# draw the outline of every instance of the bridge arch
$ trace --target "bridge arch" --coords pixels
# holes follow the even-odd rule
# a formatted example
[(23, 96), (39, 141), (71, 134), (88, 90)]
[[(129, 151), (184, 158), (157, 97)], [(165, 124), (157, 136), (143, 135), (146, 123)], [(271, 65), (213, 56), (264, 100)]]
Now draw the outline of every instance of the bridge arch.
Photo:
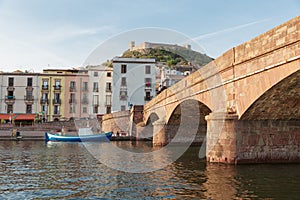
[[(194, 137), (194, 143), (202, 143), (206, 135), (207, 125), (205, 118), (205, 116), (212, 112), (206, 105), (199, 101), (195, 99), (187, 99), (176, 104), (172, 106), (173, 108), (166, 117), (166, 128), (165, 130), (167, 143), (171, 142), (173, 138), (177, 135), (181, 135), (185, 137)], [(185, 142), (183, 138), (177, 138), (177, 142), (183, 143)], [(188, 129), (190, 133), (185, 133)]]
[(240, 117), (241, 120), (261, 120), (274, 119), (278, 120), (283, 119), (300, 119), (300, 69), (280, 81), (256, 99), (256, 101), (250, 105)]

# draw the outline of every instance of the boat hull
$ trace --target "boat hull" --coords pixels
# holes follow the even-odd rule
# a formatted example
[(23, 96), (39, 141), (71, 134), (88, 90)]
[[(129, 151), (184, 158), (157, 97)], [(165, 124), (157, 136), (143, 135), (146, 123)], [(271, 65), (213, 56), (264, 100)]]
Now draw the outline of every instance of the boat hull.
[(90, 135), (76, 136), (64, 135), (50, 134), (52, 133), (45, 132), (45, 140), (46, 142), (50, 141), (65, 142), (84, 142), (101, 141), (109, 141), (112, 135), (112, 132), (108, 132), (103, 134), (96, 134)]

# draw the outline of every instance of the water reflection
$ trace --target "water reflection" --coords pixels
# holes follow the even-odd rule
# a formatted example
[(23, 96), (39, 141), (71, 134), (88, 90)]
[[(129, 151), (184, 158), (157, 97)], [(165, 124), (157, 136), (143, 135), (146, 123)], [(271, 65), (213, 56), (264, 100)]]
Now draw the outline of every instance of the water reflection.
[[(166, 199), (289, 199), (300, 199), (300, 194), (299, 190), (300, 178), (299, 164), (279, 165), (249, 165), (233, 166), (213, 164), (206, 164), (205, 160), (198, 159), (199, 147), (192, 147), (181, 157), (175, 162), (160, 170), (146, 173), (127, 173), (109, 168), (101, 163), (88, 152), (83, 144), (77, 143), (61, 143), (21, 142), (0, 142), (0, 199), (54, 199), (85, 198), (94, 199), (98, 198), (121, 199), (153, 199), (161, 198)], [(148, 152), (152, 149), (147, 143), (135, 144), (128, 142), (115, 143), (125, 149), (138, 152)], [(120, 158), (126, 167), (132, 158)], [(158, 162), (162, 162), (159, 157), (152, 158)], [(99, 143), (97, 148), (102, 147)], [(144, 160), (145, 165), (149, 163)]]

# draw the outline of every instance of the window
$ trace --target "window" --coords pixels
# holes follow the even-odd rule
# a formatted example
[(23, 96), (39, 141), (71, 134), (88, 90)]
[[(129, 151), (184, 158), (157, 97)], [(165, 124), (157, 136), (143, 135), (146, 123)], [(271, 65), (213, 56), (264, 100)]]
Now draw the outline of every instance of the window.
[(54, 88), (56, 90), (60, 90), (61, 86), (60, 81), (60, 79), (56, 79), (55, 81)]
[(98, 92), (99, 91), (98, 86), (98, 82), (94, 82), (93, 85), (93, 92)]
[(75, 105), (73, 104), (71, 104), (70, 107), (70, 113), (76, 113), (75, 109), (76, 109)]
[(87, 107), (83, 107), (82, 111), (83, 113), (87, 113)]
[(152, 79), (150, 78), (145, 78), (145, 87), (151, 87), (152, 81)]
[(93, 112), (94, 114), (98, 113), (98, 105), (94, 105), (93, 108)]
[(145, 74), (151, 74), (151, 66), (150, 65), (146, 65), (145, 68)]
[(111, 82), (107, 82), (106, 85), (106, 92), (111, 92)]
[(107, 106), (106, 109), (106, 114), (110, 114), (111, 112), (111, 106)]
[(13, 105), (7, 105), (7, 113), (13, 113)]
[(60, 107), (58, 106), (54, 106), (54, 112), (52, 112), (56, 115), (59, 115), (60, 113)]
[(126, 77), (122, 77), (121, 82), (121, 86), (126, 86)]
[(10, 77), (9, 76), (8, 82), (8, 86), (14, 86), (14, 78)]
[(27, 78), (27, 86), (32, 86), (32, 78)]
[(111, 72), (107, 72), (107, 77), (111, 77)]
[(94, 72), (94, 77), (98, 77), (98, 72)]
[(26, 91), (26, 96), (28, 97), (32, 97), (33, 92), (29, 90)]
[(32, 113), (32, 105), (26, 105), (26, 113)]
[(47, 110), (47, 106), (43, 105), (42, 108), (41, 108), (43, 113), (45, 114)]
[(48, 98), (48, 93), (42, 93), (42, 100), (47, 100)]
[(55, 93), (54, 96), (54, 103), (60, 103), (60, 94), (59, 93)]
[(111, 95), (106, 95), (106, 99), (105, 104), (107, 106), (111, 106)]
[(75, 90), (76, 88), (76, 82), (75, 81), (71, 81), (70, 84), (70, 90)]
[(121, 105), (121, 111), (125, 111), (126, 110), (126, 106), (125, 105)]
[(122, 64), (121, 67), (121, 73), (123, 73), (123, 74), (127, 72), (127, 66), (124, 64)]
[(147, 91), (145, 95), (145, 101), (150, 101), (152, 99), (151, 92)]
[(99, 105), (99, 95), (94, 95), (93, 98), (93, 105)]
[(88, 95), (86, 93), (84, 94), (83, 95), (82, 103), (84, 104), (88, 104)]
[(47, 91), (48, 87), (48, 79), (43, 79), (42, 89), (46, 89)]
[(60, 79), (56, 79), (55, 81), (55, 85), (56, 87), (60, 87)]
[(72, 93), (70, 95), (70, 101), (68, 101), (72, 104), (76, 103), (75, 100), (75, 95), (76, 94)]
[(127, 100), (127, 91), (120, 91), (120, 100)]
[(88, 82), (83, 82), (83, 91), (88, 91)]

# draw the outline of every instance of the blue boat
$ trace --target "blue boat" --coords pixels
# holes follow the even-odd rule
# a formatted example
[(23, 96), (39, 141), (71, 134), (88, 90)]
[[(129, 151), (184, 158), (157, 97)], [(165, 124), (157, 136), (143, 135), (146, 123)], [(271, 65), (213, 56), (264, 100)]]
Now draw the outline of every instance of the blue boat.
[(109, 141), (113, 133), (114, 132), (109, 132), (101, 134), (82, 135), (76, 136), (68, 135), (64, 135), (54, 134), (47, 132), (45, 132), (45, 140), (46, 142), (50, 141), (67, 142), (84, 142), (101, 141)]

